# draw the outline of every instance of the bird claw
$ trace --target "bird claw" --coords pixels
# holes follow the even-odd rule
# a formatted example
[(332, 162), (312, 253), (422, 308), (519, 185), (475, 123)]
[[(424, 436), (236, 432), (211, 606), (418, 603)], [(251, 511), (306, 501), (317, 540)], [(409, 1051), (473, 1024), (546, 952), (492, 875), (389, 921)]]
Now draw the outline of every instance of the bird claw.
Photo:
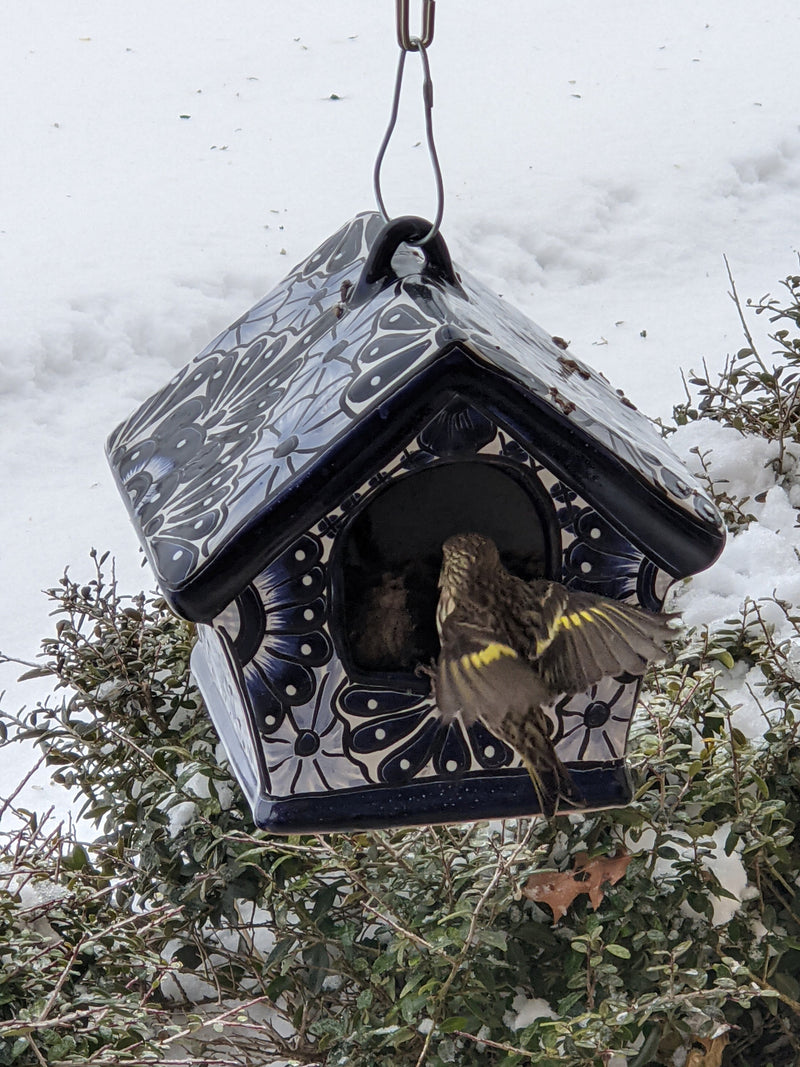
[(432, 661), (430, 665), (420, 663), (416, 667), (414, 672), (417, 677), (425, 676), (429, 678), (431, 697), (435, 704), (436, 702), (436, 662)]

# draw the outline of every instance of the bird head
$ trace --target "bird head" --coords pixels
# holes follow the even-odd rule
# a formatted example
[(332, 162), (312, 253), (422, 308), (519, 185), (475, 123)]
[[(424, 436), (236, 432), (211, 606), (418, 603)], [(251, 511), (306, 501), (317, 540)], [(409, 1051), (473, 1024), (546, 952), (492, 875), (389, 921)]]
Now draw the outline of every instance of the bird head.
[(443, 543), (443, 563), (439, 582), (440, 586), (452, 589), (457, 588), (474, 574), (495, 569), (500, 563), (499, 553), (496, 546), (492, 540), (477, 533), (465, 533), (452, 536)]

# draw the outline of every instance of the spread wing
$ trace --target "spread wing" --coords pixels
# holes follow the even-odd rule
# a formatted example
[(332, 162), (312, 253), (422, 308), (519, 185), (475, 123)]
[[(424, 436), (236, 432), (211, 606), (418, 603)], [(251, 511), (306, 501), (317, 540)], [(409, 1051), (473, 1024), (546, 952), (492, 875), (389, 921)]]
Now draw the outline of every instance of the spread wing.
[(464, 617), (456, 609), (441, 623), (440, 632), (441, 651), (433, 676), (436, 703), (446, 722), (460, 712), (466, 726), (480, 717), (490, 729), (511, 711), (522, 712), (528, 708), (548, 702), (550, 697), (542, 680), (530, 664), (512, 648), (482, 626)]
[[(652, 614), (619, 602), (590, 594), (565, 590), (564, 606), (550, 625), (550, 641), (530, 650), (537, 671), (546, 689), (556, 693), (578, 694), (605, 677), (626, 673), (636, 676), (644, 674), (650, 662), (665, 658), (665, 645), (675, 636), (669, 624), (675, 615)], [(536, 587), (539, 583), (530, 583), (532, 602), (539, 603)]]
[(550, 739), (551, 726), (540, 705), (550, 702), (552, 696), (531, 663), (507, 644), (455, 610), (440, 625), (441, 653), (433, 672), (434, 695), (444, 721), (450, 721), (459, 711), (466, 726), (479, 718), (497, 736), (517, 751), (530, 775), (543, 813), (551, 817), (557, 811), (559, 798), (565, 798), (574, 806), (582, 806), (584, 801), (580, 791), (573, 782), (566, 767), (558, 757)]

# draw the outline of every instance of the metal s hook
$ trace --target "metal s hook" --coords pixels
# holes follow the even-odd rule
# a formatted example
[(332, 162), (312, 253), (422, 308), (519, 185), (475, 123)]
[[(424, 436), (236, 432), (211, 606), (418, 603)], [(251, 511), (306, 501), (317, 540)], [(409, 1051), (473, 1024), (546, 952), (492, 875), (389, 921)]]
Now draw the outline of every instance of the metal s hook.
[(435, 0), (422, 0), (422, 33), (418, 36), (411, 36), (409, 22), (409, 0), (396, 0), (397, 32), (398, 44), (403, 51), (417, 51), (420, 45), (425, 49), (433, 42), (435, 11)]
[[(423, 37), (408, 38), (408, 0), (397, 0), (398, 34), (401, 50), (398, 64), (392, 105), (389, 122), (377, 155), (373, 175), (374, 191), (380, 212), (386, 222), (391, 221), (384, 202), (381, 189), (381, 167), (397, 121), (406, 57), (409, 51), (418, 51), (423, 68), (423, 100), (425, 111), (426, 140), (435, 182), (437, 201), (437, 210), (429, 233), (414, 244), (424, 245), (435, 237), (439, 230), (444, 210), (444, 185), (434, 139), (432, 114), (433, 110), (433, 86), (426, 48), (433, 36), (433, 13), (435, 0), (423, 0)], [(402, 43), (406, 38), (409, 44)]]

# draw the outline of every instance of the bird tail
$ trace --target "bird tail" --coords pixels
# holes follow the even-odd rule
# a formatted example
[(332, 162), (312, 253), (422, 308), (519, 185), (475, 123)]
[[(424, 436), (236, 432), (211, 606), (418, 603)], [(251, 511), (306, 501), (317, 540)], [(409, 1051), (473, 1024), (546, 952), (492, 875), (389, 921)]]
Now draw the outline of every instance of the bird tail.
[(585, 800), (565, 765), (558, 756), (550, 737), (552, 727), (548, 718), (539, 707), (533, 705), (524, 716), (507, 714), (499, 725), (493, 721), (491, 728), (500, 737), (511, 745), (520, 755), (533, 783), (542, 813), (549, 818), (555, 815), (561, 799), (568, 801), (572, 807), (585, 807)]
[(568, 770), (562, 761), (555, 754), (552, 766), (544, 767), (541, 763), (537, 765), (527, 759), (523, 760), (536, 792), (542, 814), (550, 818), (556, 814), (562, 799), (568, 801), (571, 807), (582, 808), (586, 806), (586, 801), (579, 789), (572, 779)]

